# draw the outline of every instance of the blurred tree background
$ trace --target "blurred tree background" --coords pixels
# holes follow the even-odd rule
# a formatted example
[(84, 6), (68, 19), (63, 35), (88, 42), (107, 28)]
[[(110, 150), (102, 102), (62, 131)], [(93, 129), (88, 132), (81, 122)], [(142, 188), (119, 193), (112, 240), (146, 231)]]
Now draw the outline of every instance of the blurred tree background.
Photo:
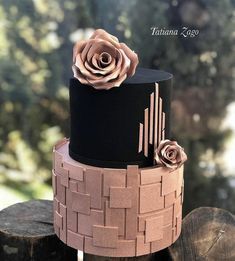
[[(69, 136), (68, 83), (71, 74), (71, 61), (72, 47), (75, 40), (87, 38), (94, 28), (103, 28), (131, 46), (139, 55), (141, 66), (165, 70), (174, 73), (174, 91), (172, 107), (172, 134), (186, 149), (189, 159), (185, 167), (185, 213), (196, 207), (205, 205), (221, 207), (235, 212), (234, 172), (226, 167), (230, 162), (223, 157), (227, 142), (232, 143), (232, 131), (223, 124), (227, 111), (227, 107), (235, 101), (235, 0), (229, 0), (118, 0), (0, 0), (0, 194), (5, 196), (0, 200), (0, 208), (12, 203), (31, 198), (51, 198), (51, 155), (53, 144), (63, 136)], [(181, 30), (183, 26), (200, 30), (199, 35), (193, 38), (180, 36), (152, 36), (150, 28), (154, 26), (161, 28)]]

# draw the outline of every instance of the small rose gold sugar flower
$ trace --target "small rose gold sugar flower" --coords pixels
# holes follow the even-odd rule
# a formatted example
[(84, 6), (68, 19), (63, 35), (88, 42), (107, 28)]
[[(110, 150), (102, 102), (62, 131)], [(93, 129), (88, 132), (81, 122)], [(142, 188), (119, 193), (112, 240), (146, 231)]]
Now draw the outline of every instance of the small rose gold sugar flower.
[(181, 167), (186, 160), (187, 160), (187, 156), (183, 149), (176, 141), (166, 140), (162, 140), (159, 145), (155, 152), (155, 160), (157, 165), (165, 166), (169, 168), (174, 170)]

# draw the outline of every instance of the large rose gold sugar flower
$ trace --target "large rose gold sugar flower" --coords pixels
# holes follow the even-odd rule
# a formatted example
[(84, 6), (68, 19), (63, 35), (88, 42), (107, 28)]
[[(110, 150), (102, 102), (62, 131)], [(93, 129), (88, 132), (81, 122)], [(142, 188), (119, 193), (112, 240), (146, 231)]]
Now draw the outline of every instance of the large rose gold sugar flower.
[(82, 41), (77, 42), (74, 47), (73, 52), (73, 63), (72, 70), (73, 68), (74, 77), (78, 79), (81, 83), (91, 85), (97, 89), (109, 89), (113, 87), (117, 87), (128, 77), (132, 76), (135, 72), (136, 67), (138, 63), (138, 57), (136, 53), (129, 49), (127, 45), (123, 43), (119, 43), (118, 39), (114, 36), (101, 29), (97, 29), (93, 34), (88, 40)]
[(158, 165), (165, 166), (174, 170), (181, 167), (183, 163), (187, 160), (187, 156), (184, 151), (184, 150), (176, 141), (164, 140), (162, 141), (161, 141), (158, 147), (155, 152), (155, 160), (157, 164)]

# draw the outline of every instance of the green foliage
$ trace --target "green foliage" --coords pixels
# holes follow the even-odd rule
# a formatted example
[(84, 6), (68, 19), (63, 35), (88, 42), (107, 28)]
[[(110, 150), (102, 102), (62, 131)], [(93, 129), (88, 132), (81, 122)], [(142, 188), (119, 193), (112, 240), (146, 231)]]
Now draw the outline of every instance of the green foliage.
[[(227, 130), (223, 130), (219, 127), (222, 123), (227, 105), (235, 99), (234, 75), (235, 67), (234, 34), (235, 22), (233, 13), (235, 2), (231, 0), (222, 1), (206, 0), (189, 1), (185, 0), (150, 0), (146, 2), (141, 0), (77, 0), (0, 0), (0, 163), (1, 183), (0, 192), (14, 191), (19, 200), (41, 196), (50, 188), (51, 151), (54, 143), (62, 137), (69, 135), (68, 122), (68, 81), (71, 75), (72, 36), (77, 29), (81, 30), (89, 28), (103, 28), (119, 37), (121, 41), (127, 42), (138, 54), (142, 66), (165, 70), (174, 73), (174, 92), (172, 108), (172, 127), (173, 135), (185, 148), (189, 157), (185, 171), (185, 213), (199, 205), (211, 205), (235, 210), (232, 203), (235, 196), (227, 178), (223, 177), (221, 164), (218, 159), (223, 149), (224, 142), (231, 133)], [(152, 26), (181, 30), (183, 26), (200, 30), (199, 36), (192, 38), (185, 38), (181, 36), (151, 36)]]

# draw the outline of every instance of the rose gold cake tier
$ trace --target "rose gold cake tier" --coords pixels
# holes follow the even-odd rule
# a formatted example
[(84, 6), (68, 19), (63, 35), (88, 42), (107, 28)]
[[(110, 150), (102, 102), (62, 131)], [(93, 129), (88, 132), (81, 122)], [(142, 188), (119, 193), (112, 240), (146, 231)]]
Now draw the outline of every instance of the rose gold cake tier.
[(63, 140), (55, 146), (54, 151), (53, 183), (54, 195), (54, 225), (57, 236), (66, 244), (76, 249), (95, 255), (119, 257), (124, 256), (136, 256), (143, 255), (155, 252), (167, 247), (173, 243), (178, 237), (181, 230), (182, 212), (183, 190), (183, 167), (172, 172), (167, 168), (157, 167), (139, 168), (133, 165), (127, 167), (127, 169), (111, 169), (88, 166), (75, 161), (68, 156), (68, 140)]

